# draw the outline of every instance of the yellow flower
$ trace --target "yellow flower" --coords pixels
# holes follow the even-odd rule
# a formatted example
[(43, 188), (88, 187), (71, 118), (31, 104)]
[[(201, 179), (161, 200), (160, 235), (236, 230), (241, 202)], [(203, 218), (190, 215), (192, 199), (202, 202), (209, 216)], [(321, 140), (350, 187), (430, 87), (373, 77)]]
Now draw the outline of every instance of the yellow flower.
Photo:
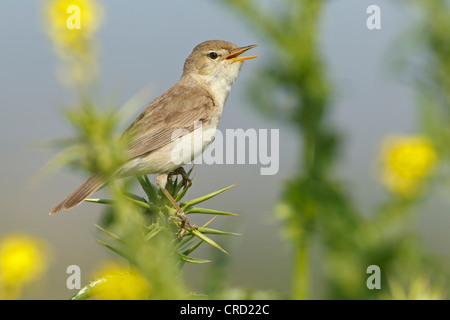
[(42, 240), (31, 237), (27, 235), (21, 235), (17, 234), (3, 238), (0, 243), (0, 277), (3, 283), (24, 283), (32, 281), (38, 278), (47, 269), (48, 247)]
[(23, 234), (15, 234), (5, 237), (0, 240), (0, 298), (14, 299), (18, 297), (22, 288), (26, 284), (38, 279), (42, 276), (48, 267), (49, 253), (49, 245), (42, 240)]
[[(55, 44), (68, 50), (73, 50), (77, 52), (82, 52), (82, 46), (87, 40), (92, 40), (101, 23), (103, 13), (100, 5), (94, 0), (47, 0), (44, 8), (45, 18), (45, 26)], [(71, 26), (77, 24), (77, 28)], [(75, 7), (77, 10), (70, 9)]]
[(44, 5), (44, 19), (45, 28), (54, 45), (57, 54), (62, 60), (66, 62), (65, 69), (59, 70), (58, 76), (62, 82), (69, 85), (74, 84), (78, 86), (87, 85), (94, 79), (97, 74), (97, 47), (95, 41), (95, 34), (101, 23), (103, 14), (101, 6), (94, 0), (47, 0)]
[(146, 279), (135, 270), (119, 264), (113, 263), (109, 263), (101, 268), (98, 273), (100, 281), (93, 287), (93, 293), (98, 299), (105, 300), (137, 300), (148, 299), (151, 288)]
[(423, 184), (424, 179), (431, 174), (435, 166), (437, 156), (431, 141), (425, 137), (413, 135), (415, 136), (389, 136), (383, 141), (382, 146), (381, 158), (383, 167), (382, 170), (382, 179), (387, 188), (393, 192), (403, 196), (411, 196), (417, 194)]

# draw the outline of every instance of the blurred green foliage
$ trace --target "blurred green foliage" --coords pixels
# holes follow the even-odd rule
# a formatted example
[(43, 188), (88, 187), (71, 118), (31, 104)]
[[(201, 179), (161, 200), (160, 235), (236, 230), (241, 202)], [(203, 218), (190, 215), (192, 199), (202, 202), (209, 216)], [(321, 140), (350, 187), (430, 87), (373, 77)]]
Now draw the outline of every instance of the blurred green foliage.
[[(414, 223), (417, 211), (427, 194), (419, 193), (409, 196), (392, 193), (387, 195), (387, 199), (367, 217), (356, 210), (355, 203), (345, 183), (336, 178), (335, 165), (339, 160), (339, 148), (343, 140), (329, 118), (332, 107), (333, 87), (326, 73), (326, 67), (318, 43), (321, 15), (326, 2), (321, 0), (282, 0), (261, 5), (259, 1), (245, 0), (221, 0), (246, 18), (272, 47), (271, 64), (263, 67), (255, 77), (250, 95), (252, 103), (264, 114), (280, 118), (297, 129), (300, 148), (297, 169), (292, 178), (285, 182), (281, 197), (273, 212), (282, 221), (284, 234), (293, 245), (295, 258), (293, 269), (291, 299), (321, 298), (342, 299), (404, 298), (421, 296), (416, 290), (424, 289), (422, 297), (444, 298), (446, 293), (440, 289), (448, 285), (448, 272), (439, 260), (423, 248)], [(423, 14), (419, 36), (423, 41), (423, 47), (427, 54), (427, 63), (422, 71), (416, 73), (420, 80), (416, 83), (425, 101), (422, 107), (423, 119), (428, 121), (428, 125), (420, 129), (425, 136), (435, 132), (434, 142), (441, 139), (439, 151), (448, 153), (448, 108), (450, 88), (450, 39), (447, 34), (450, 21), (449, 3), (445, 1), (417, 1), (403, 5), (417, 6)], [(367, 269), (371, 265), (380, 266), (382, 290), (370, 290), (366, 287)], [(317, 248), (321, 259), (313, 265), (311, 261), (311, 248)], [(406, 156), (422, 155), (410, 146), (403, 146)], [(311, 268), (319, 275), (319, 283), (312, 282)], [(318, 286), (324, 287), (319, 294), (312, 296), (312, 288)], [(436, 106), (430, 115), (430, 104)], [(439, 289), (434, 290), (439, 281)]]

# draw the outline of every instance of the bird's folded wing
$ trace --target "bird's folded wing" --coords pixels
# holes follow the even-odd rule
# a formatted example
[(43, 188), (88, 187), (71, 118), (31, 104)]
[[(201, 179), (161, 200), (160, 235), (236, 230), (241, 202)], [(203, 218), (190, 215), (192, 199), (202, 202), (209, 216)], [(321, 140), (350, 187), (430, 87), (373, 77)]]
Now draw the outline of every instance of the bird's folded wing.
[(155, 150), (173, 141), (175, 132), (180, 129), (184, 129), (191, 133), (194, 129), (194, 124), (200, 120), (203, 124), (207, 123), (214, 108), (214, 101), (205, 90), (199, 88), (193, 87), (174, 86), (165, 93), (150, 103), (149, 105), (128, 129), (124, 132), (128, 137), (129, 141), (127, 146), (129, 159), (131, 159)]

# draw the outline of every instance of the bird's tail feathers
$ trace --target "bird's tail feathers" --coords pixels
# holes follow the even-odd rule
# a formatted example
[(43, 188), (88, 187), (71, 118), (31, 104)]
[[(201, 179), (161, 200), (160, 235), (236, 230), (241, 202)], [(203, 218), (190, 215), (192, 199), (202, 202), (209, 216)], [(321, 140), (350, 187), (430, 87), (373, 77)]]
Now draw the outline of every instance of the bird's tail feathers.
[(92, 176), (77, 189), (65, 199), (54, 208), (50, 213), (52, 215), (57, 213), (62, 210), (67, 209), (73, 208), (102, 187), (105, 183), (105, 179), (103, 175), (95, 174)]

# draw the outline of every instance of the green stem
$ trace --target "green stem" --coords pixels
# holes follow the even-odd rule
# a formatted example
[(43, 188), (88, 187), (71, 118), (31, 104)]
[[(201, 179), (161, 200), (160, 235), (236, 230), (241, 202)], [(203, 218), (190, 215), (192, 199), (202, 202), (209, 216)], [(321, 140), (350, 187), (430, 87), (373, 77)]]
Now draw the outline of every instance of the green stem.
[(295, 254), (294, 269), (293, 295), (293, 300), (307, 300), (309, 296), (309, 253), (307, 240), (307, 236), (305, 235), (299, 237), (297, 246)]
[(77, 293), (72, 297), (71, 296), (70, 300), (85, 300), (91, 298), (93, 295), (93, 288), (98, 285), (106, 281), (106, 280), (107, 279), (103, 278), (101, 279), (100, 279), (93, 281), (89, 284), (84, 287)]

